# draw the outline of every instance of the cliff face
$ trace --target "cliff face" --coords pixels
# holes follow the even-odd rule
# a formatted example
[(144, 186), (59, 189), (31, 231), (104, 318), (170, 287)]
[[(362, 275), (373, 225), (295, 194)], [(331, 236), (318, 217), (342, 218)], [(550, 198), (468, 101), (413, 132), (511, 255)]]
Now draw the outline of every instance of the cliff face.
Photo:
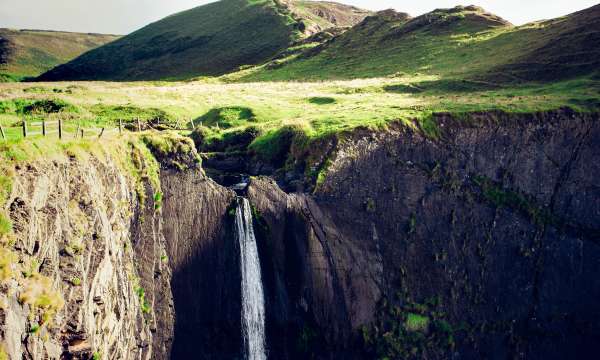
[(173, 359), (211, 358), (230, 359), (238, 357), (241, 347), (240, 298), (239, 254), (236, 240), (229, 231), (233, 225), (229, 219), (227, 211), (235, 196), (233, 192), (218, 185), (202, 174), (196, 171), (181, 172), (176, 170), (164, 170), (161, 175), (161, 181), (164, 192), (163, 214), (164, 218), (164, 233), (167, 239), (167, 251), (173, 271), (172, 287), (176, 313), (175, 340), (172, 355)]
[[(531, 115), (478, 114), (459, 120), (439, 115), (439, 134), (435, 140), (403, 127), (392, 127), (383, 132), (359, 130), (324, 147), (333, 148), (326, 175), (319, 182), (314, 193), (285, 193), (271, 177), (253, 177), (245, 194), (252, 203), (266, 298), (267, 340), (271, 358), (286, 359), (380, 358), (545, 358), (586, 357), (598, 351), (600, 278), (598, 272), (600, 229), (599, 147), (600, 128), (597, 116), (560, 112)], [(145, 176), (137, 183), (109, 158), (94, 156), (32, 162), (15, 169), (13, 188), (5, 207), (13, 223), (13, 234), (0, 250), (10, 247), (16, 271), (7, 279), (0, 261), (0, 337), (9, 358), (116, 359), (229, 359), (241, 357), (239, 249), (234, 235), (231, 208), (235, 194), (206, 177), (196, 162), (196, 153), (186, 140), (175, 146), (153, 146), (149, 146), (161, 163), (159, 187)]]
[[(170, 314), (170, 274), (160, 259), (164, 249), (164, 240), (160, 232), (159, 218), (151, 204), (141, 205), (130, 182), (115, 165), (96, 158), (78, 159), (73, 157), (48, 161), (35, 161), (17, 168), (7, 208), (14, 227), (9, 244), (12, 248), (13, 263), (8, 266), (14, 273), (3, 282), (1, 292), (0, 329), (4, 350), (10, 359), (88, 359), (95, 355), (102, 358), (137, 359), (165, 358), (169, 352), (172, 334), (164, 321), (173, 323)], [(156, 327), (161, 325), (162, 333), (155, 335)]]
[(600, 228), (600, 189), (597, 185), (600, 128), (597, 116), (579, 116), (566, 111), (536, 115), (510, 116), (499, 114), (483, 114), (459, 121), (445, 116), (440, 117), (441, 138), (433, 141), (406, 129), (391, 129), (384, 133), (358, 132), (339, 145), (325, 180), (314, 195), (285, 194), (273, 183), (264, 179), (254, 179), (247, 194), (261, 215), (265, 226), (260, 242), (269, 306), (271, 345), (287, 357), (298, 358), (309, 355), (325, 358), (336, 356), (367, 358), (374, 356), (448, 358), (453, 354), (466, 358), (546, 358), (585, 357), (597, 351), (599, 309), (595, 301), (600, 294), (598, 271)]

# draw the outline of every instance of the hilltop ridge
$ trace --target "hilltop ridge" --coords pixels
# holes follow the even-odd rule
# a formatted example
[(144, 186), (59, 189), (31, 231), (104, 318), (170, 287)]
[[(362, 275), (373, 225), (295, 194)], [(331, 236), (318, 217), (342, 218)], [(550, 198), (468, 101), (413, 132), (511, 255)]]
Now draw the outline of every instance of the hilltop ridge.
[(87, 33), (80, 33), (60, 31), (29, 29), (16, 29), (0, 28), (0, 81), (14, 81), (29, 77), (34, 77), (60, 64), (69, 61), (87, 51), (117, 39), (118, 35)]
[(450, 9), (438, 9), (426, 14), (413, 18), (406, 14), (389, 10), (371, 15), (349, 30), (315, 49), (311, 49), (302, 54), (282, 60), (276, 68), (266, 66), (240, 76), (241, 81), (270, 80), (310, 80), (343, 79), (388, 76), (400, 73), (411, 74), (420, 73), (440, 77), (469, 78), (501, 83), (561, 79), (588, 74), (599, 68), (600, 48), (600, 4), (588, 9), (557, 19), (516, 26), (496, 15), (492, 14), (477, 6), (460, 6)]
[(236, 70), (241, 66), (257, 65), (269, 59), (298, 39), (334, 26), (349, 26), (361, 20), (368, 12), (352, 7), (334, 3), (301, 1), (292, 3), (272, 0), (222, 0), (172, 15), (149, 25), (115, 42), (85, 54), (42, 75), (39, 80), (137, 80), (186, 79), (199, 76), (217, 76)]

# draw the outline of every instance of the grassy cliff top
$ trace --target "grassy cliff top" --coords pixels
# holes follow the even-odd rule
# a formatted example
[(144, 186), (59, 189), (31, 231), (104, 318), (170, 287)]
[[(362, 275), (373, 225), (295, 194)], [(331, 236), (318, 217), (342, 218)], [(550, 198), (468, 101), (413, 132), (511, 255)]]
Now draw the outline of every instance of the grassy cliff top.
[(569, 107), (582, 112), (600, 111), (600, 74), (549, 83), (533, 83), (496, 87), (483, 82), (460, 80), (450, 80), (430, 75), (408, 76), (324, 82), (292, 82), (228, 83), (216, 82), (108, 83), (96, 82), (27, 84), (23, 83), (0, 84), (0, 123), (11, 138), (20, 137), (22, 119), (55, 118), (60, 115), (66, 122), (66, 128), (72, 132), (78, 123), (98, 129), (105, 126), (115, 127), (119, 118), (130, 124), (137, 118), (145, 121), (175, 124), (179, 120), (181, 125), (191, 128), (190, 119), (195, 119), (196, 126), (205, 125), (211, 138), (218, 139), (253, 127), (266, 140), (278, 129), (291, 126), (302, 130), (311, 140), (360, 127), (384, 128), (389, 122), (400, 122), (412, 127), (418, 124), (431, 128), (430, 120), (435, 112), (461, 113), (497, 110), (520, 113), (543, 111)]
[(0, 29), (0, 81), (13, 81), (28, 77), (34, 77), (58, 65), (71, 60), (89, 50), (118, 39), (120, 36), (110, 35), (64, 32), (57, 31)]

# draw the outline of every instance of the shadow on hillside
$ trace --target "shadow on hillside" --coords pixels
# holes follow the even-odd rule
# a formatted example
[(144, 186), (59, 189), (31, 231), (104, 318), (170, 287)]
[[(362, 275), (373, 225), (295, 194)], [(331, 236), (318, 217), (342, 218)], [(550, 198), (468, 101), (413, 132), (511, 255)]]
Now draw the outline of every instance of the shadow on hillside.
[(440, 79), (442, 80), (424, 81), (415, 83), (401, 84), (395, 84), (382, 87), (384, 91), (392, 93), (409, 94), (414, 94), (426, 92), (439, 93), (462, 93), (482, 91), (495, 90), (500, 88), (500, 85), (492, 83), (481, 81), (461, 79)]
[[(195, 119), (194, 120), (194, 125), (198, 126), (215, 127), (226, 129), (243, 125), (245, 125), (249, 122), (256, 122), (257, 120), (255, 113), (251, 108), (240, 106), (230, 106), (226, 107), (217, 107), (210, 110), (203, 115)], [(191, 122), (187, 126), (192, 127)]]

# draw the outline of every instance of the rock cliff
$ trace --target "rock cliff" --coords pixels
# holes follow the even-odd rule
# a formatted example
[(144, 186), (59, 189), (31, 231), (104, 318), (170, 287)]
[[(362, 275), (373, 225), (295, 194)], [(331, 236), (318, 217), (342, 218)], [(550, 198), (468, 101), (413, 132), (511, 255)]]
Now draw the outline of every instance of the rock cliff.
[[(6, 202), (6, 209), (12, 221), (12, 233), (6, 236), (3, 245), (3, 279), (1, 292), (0, 330), (4, 351), (10, 359), (88, 359), (92, 358), (131, 359), (167, 358), (172, 340), (171, 322), (170, 271), (161, 258), (165, 251), (159, 216), (151, 202), (141, 203), (132, 183), (112, 159), (92, 156), (83, 158), (72, 155), (50, 160), (46, 159), (17, 164), (14, 168), (12, 190)], [(146, 182), (144, 191), (153, 195), (152, 187)], [(159, 326), (162, 333), (155, 334)]]
[(596, 352), (600, 310), (594, 301), (600, 294), (598, 271), (600, 223), (600, 189), (597, 185), (600, 128), (597, 115), (580, 115), (567, 111), (531, 115), (479, 114), (460, 120), (444, 115), (438, 115), (439, 137), (435, 140), (403, 127), (382, 132), (358, 131), (339, 143), (325, 179), (314, 194), (285, 194), (273, 181), (255, 177), (247, 193), (264, 223), (260, 243), (267, 277), (268, 311), (272, 350), (283, 352), (277, 358), (334, 358), (342, 355), (348, 358), (521, 358), (562, 358), (573, 356), (585, 358)]
[[(244, 194), (252, 203), (266, 298), (267, 338), (270, 359), (466, 358), (587, 358), (598, 351), (599, 322), (600, 190), (596, 180), (600, 175), (599, 115), (562, 111), (521, 115), (498, 113), (472, 114), (460, 119), (440, 113), (434, 120), (438, 127), (426, 137), (423, 131), (399, 125), (380, 131), (359, 129), (324, 144), (305, 160), (305, 172), (275, 171), (268, 176), (254, 176)], [(112, 155), (69, 156), (21, 163), (12, 170), (13, 185), (3, 209), (11, 218), (12, 233), (3, 237), (3, 258), (13, 260), (0, 263), (0, 335), (5, 353), (12, 359), (90, 359), (226, 359), (241, 358), (239, 249), (232, 230), (235, 193), (205, 176), (190, 139), (167, 136), (166, 140), (151, 137), (143, 139), (152, 156), (129, 146), (127, 158), (139, 176), (134, 176)], [(321, 169), (316, 185), (299, 187), (298, 180), (314, 168)], [(271, 166), (244, 165), (249, 169), (267, 169)], [(155, 165), (156, 176), (147, 173)]]

